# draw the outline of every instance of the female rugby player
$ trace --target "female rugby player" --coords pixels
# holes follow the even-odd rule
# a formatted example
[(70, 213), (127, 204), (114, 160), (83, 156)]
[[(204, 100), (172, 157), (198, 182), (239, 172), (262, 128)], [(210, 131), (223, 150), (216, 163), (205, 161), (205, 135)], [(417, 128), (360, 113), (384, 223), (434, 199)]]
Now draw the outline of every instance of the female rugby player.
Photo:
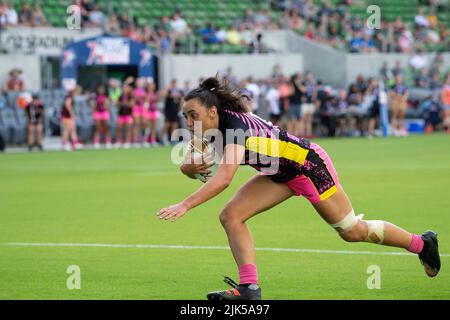
[[(202, 135), (206, 130), (217, 129), (226, 137), (226, 131), (242, 129), (245, 133), (244, 139), (223, 139), (223, 156), (216, 173), (197, 191), (179, 203), (162, 209), (157, 214), (160, 219), (175, 221), (184, 215), (191, 209), (213, 198), (229, 186), (242, 160), (261, 172), (245, 183), (223, 209), (220, 215), (220, 220), (228, 236), (229, 244), (239, 272), (240, 284), (238, 285), (226, 278), (227, 282), (235, 286), (235, 289), (208, 293), (207, 298), (213, 300), (234, 300), (261, 299), (261, 294), (255, 262), (255, 251), (252, 236), (245, 222), (257, 214), (269, 209), (293, 196), (302, 195), (308, 199), (321, 217), (334, 228), (343, 240), (350, 242), (358, 242), (362, 241), (389, 246), (399, 247), (418, 254), (427, 274), (431, 277), (436, 276), (440, 269), (437, 235), (429, 230), (420, 236), (410, 233), (388, 222), (377, 220), (366, 220), (360, 215), (356, 217), (351, 203), (339, 182), (338, 176), (328, 155), (320, 146), (307, 140), (293, 136), (252, 114), (247, 112), (248, 98), (229, 86), (226, 81), (222, 82), (213, 77), (207, 79), (188, 94), (182, 107), (188, 129), (193, 132), (195, 122), (202, 122)], [(181, 166), (182, 173), (192, 178), (198, 173), (207, 175), (209, 171), (204, 164), (190, 164), (186, 163)], [(267, 156), (278, 163), (278, 170), (272, 173), (265, 171), (266, 164), (253, 161), (257, 154), (257, 159)]]

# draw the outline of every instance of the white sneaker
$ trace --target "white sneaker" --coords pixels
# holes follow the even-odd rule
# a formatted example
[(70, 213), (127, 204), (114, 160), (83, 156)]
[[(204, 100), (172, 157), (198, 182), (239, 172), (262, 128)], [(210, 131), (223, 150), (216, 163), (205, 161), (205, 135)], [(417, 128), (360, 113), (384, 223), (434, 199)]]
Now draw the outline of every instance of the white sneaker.
[(96, 149), (100, 149), (100, 144), (98, 143), (94, 143), (94, 148)]
[(79, 143), (76, 143), (74, 146), (74, 147), (76, 150), (80, 150), (83, 149), (84, 145), (83, 147), (83, 144)]
[(143, 142), (142, 145), (143, 147), (148, 148), (152, 145), (151, 144), (147, 142)]
[(63, 147), (64, 152), (65, 151), (70, 151), (68, 152), (72, 151), (72, 149), (70, 145), (68, 144), (64, 144)]
[(122, 143), (115, 143), (114, 146), (115, 149), (117, 149), (121, 147), (122, 147)]
[(106, 144), (106, 148), (108, 149), (112, 149), (113, 147), (112, 142), (111, 144), (110, 142)]
[(123, 146), (124, 149), (129, 149), (130, 147), (130, 143), (125, 143)]

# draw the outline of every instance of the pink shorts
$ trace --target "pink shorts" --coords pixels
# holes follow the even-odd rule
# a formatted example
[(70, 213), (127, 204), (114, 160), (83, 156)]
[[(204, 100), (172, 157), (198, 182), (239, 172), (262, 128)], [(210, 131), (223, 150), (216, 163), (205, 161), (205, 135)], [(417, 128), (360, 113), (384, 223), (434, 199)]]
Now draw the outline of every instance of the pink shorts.
[(109, 111), (105, 111), (101, 112), (96, 111), (93, 113), (93, 117), (95, 121), (109, 121), (110, 115), (109, 116)]
[(134, 106), (133, 109), (133, 117), (145, 117), (146, 115), (146, 111), (144, 107), (145, 106)]
[(147, 112), (147, 116), (149, 120), (155, 120), (159, 118), (159, 111), (157, 110), (151, 110)]
[(118, 118), (118, 123), (119, 125), (126, 124), (132, 124), (133, 120), (133, 117), (130, 115), (119, 115)]
[(308, 199), (312, 204), (326, 199), (333, 195), (337, 191), (340, 186), (337, 173), (327, 153), (318, 144), (311, 143), (311, 149), (307, 156), (303, 166), (304, 166), (304, 174), (298, 176), (286, 184), (294, 191), (296, 196), (303, 196)]

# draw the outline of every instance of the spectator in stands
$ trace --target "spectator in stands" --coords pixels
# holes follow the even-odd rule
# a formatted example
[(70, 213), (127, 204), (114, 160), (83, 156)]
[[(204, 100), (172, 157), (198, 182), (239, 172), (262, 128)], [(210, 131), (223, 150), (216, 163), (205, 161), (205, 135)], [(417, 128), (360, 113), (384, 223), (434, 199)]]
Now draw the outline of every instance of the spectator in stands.
[(416, 26), (418, 26), (428, 28), (429, 24), (429, 22), (427, 18), (424, 13), (423, 8), (420, 7), (418, 10), (418, 12), (414, 19), (414, 22)]
[(269, 79), (267, 85), (268, 85), (268, 89), (265, 98), (268, 103), (268, 108), (270, 119), (270, 120), (273, 124), (277, 126), (281, 118), (281, 114), (282, 114), (280, 106), (280, 97), (278, 89), (278, 80), (275, 80)]
[(313, 129), (312, 131), (313, 123), (313, 115), (316, 109), (316, 104), (315, 106), (317, 96), (316, 85), (312, 72), (308, 71), (305, 75), (305, 80), (303, 81), (303, 85), (305, 88), (305, 92), (302, 98), (303, 102), (301, 108), (301, 115), (302, 127), (304, 131), (304, 136), (308, 138), (313, 136)]
[[(35, 145), (40, 151), (43, 151), (43, 145), (42, 147), (43, 138), (44, 116), (44, 107), (39, 99), (38, 95), (34, 94), (30, 103), (26, 105), (25, 110), (26, 115), (28, 122), (28, 150), (31, 151)], [(35, 132), (37, 135), (36, 137)]]
[(442, 72), (444, 65), (444, 61), (442, 53), (436, 53), (436, 54), (432, 62), (429, 70), (429, 74), (431, 77), (435, 74), (440, 75), (441, 71)]
[(190, 30), (185, 20), (181, 17), (179, 13), (175, 12), (172, 17), (171, 21), (170, 22), (170, 26), (171, 30), (175, 33), (175, 37), (176, 37), (187, 34), (191, 31)]
[(39, 4), (40, 3), (36, 3), (33, 8), (32, 26), (36, 27), (41, 26), (48, 26), (48, 23), (44, 14)]
[(239, 45), (241, 44), (241, 40), (240, 33), (239, 33), (234, 25), (231, 25), (228, 30), (226, 34), (226, 41), (228, 44), (235, 45)]
[(239, 25), (239, 29), (241, 41), (241, 44), (249, 47), (253, 40), (253, 30), (250, 29), (246, 27), (247, 26), (243, 23)]
[(216, 30), (216, 38), (218, 39), (219, 43), (225, 43), (226, 41), (227, 31), (222, 27), (217, 27)]
[(400, 60), (397, 60), (396, 59), (394, 68), (392, 70), (392, 74), (395, 78), (398, 75), (404, 75), (404, 69)]
[(250, 9), (248, 8), (244, 10), (244, 12), (243, 16), (239, 22), (240, 25), (245, 25), (243, 26), (247, 29), (251, 29), (253, 26), (255, 22), (253, 11)]
[(400, 52), (405, 53), (411, 53), (413, 49), (414, 41), (413, 35), (412, 35), (411, 31), (404, 27), (399, 37), (398, 36), (397, 45), (398, 47)]
[(338, 126), (336, 130), (336, 135), (343, 136), (347, 136), (349, 133), (348, 108), (349, 106), (347, 100), (347, 95), (345, 90), (339, 90), (337, 99), (335, 101), (335, 110), (337, 118), (338, 124)]
[(370, 102), (368, 112), (368, 134), (370, 138), (376, 135), (375, 131), (378, 126), (380, 117), (380, 92), (377, 78), (371, 78), (368, 82), (368, 87), (366, 91), (366, 95), (370, 97)]
[(107, 22), (105, 28), (107, 32), (115, 35), (119, 35), (121, 33), (121, 29), (118, 17), (116, 13), (112, 13), (109, 17)]
[(25, 90), (25, 86), (24, 82), (21, 78), (22, 70), (18, 68), (13, 68), (9, 73), (9, 77), (6, 81), (3, 88), (4, 93), (7, 94), (10, 92), (18, 92), (23, 91)]
[(315, 40), (317, 38), (316, 33), (314, 26), (314, 25), (311, 21), (309, 24), (308, 22), (307, 28), (304, 34), (304, 38), (305, 37), (311, 40)]
[(411, 58), (409, 62), (409, 63), (412, 68), (414, 72), (418, 72), (421, 69), (427, 66), (427, 59), (425, 55), (424, 54), (423, 49), (419, 47), (420, 48), (417, 48), (416, 52)]
[(360, 93), (364, 94), (368, 86), (368, 85), (363, 75), (361, 74), (359, 74), (356, 79), (356, 80), (355, 84), (359, 92), (362, 92)]
[(15, 26), (18, 24), (19, 20), (17, 12), (14, 8), (13, 4), (11, 2), (7, 2), (5, 8), (6, 8), (5, 12), (6, 18), (6, 24), (10, 26)]
[(391, 112), (391, 126), (393, 129), (393, 134), (396, 136), (406, 136), (407, 132), (404, 126), (404, 122), (405, 114), (407, 110), (408, 106), (407, 102), (408, 98), (408, 91), (403, 81), (403, 76), (398, 74), (395, 78), (395, 83), (390, 92), (391, 102), (390, 106)]
[(325, 86), (323, 85), (322, 81), (318, 80), (316, 88), (317, 94), (317, 99), (316, 101), (318, 109), (318, 115), (319, 113), (322, 134), (323, 136), (334, 137), (336, 132), (335, 114), (334, 105), (336, 104), (336, 100), (333, 96), (331, 87)]
[(238, 81), (236, 76), (235, 75), (231, 66), (230, 66), (226, 68), (222, 76), (222, 78), (226, 79), (231, 83), (235, 85), (237, 85)]
[(291, 76), (290, 83), (291, 88), (290, 103), (287, 117), (288, 119), (287, 127), (288, 131), (298, 136), (303, 133), (301, 118), (301, 107), (303, 96), (305, 93), (306, 89), (303, 85), (302, 80), (302, 73), (298, 72)]
[(422, 101), (420, 106), (422, 110), (425, 123), (425, 133), (430, 133), (439, 129), (440, 129), (442, 121), (443, 121), (442, 116), (442, 107), (439, 100), (439, 96), (437, 94), (433, 94)]
[(259, 54), (263, 53), (267, 53), (267, 49), (262, 40), (262, 34), (260, 33), (258, 33), (255, 40), (252, 41), (249, 48), (249, 52), (251, 53), (255, 53)]
[(429, 89), (430, 87), (430, 78), (428, 77), (426, 69), (424, 67), (420, 69), (419, 72), (415, 78), (415, 86), (421, 88), (425, 89)]
[(376, 52), (377, 50), (375, 46), (374, 42), (371, 35), (367, 33), (364, 33), (362, 39), (361, 47), (361, 51), (364, 53), (367, 53)]
[(171, 27), (171, 21), (168, 16), (162, 16), (160, 19), (158, 26), (158, 29), (162, 29), (168, 33), (171, 32), (172, 28)]
[[(176, 79), (173, 79), (170, 83), (169, 87), (165, 89), (162, 95), (165, 99), (165, 107), (164, 111), (165, 117), (165, 122), (162, 135), (163, 144), (167, 144), (170, 139), (171, 133), (179, 127), (179, 118), (180, 106), (182, 97), (181, 90), (178, 88)], [(166, 138), (168, 134), (168, 139)]]
[(384, 61), (382, 66), (380, 69), (379, 74), (385, 86), (390, 82), (393, 77), (393, 74), (389, 68), (388, 63), (387, 61)]
[(258, 114), (259, 106), (259, 99), (261, 95), (261, 90), (259, 86), (252, 76), (248, 76), (245, 87), (250, 93), (250, 97), (252, 98), (253, 103), (252, 108), (252, 112), (256, 114)]
[(216, 35), (216, 31), (211, 22), (208, 22), (206, 26), (200, 30), (200, 35), (204, 43), (209, 44), (219, 43), (219, 40)]
[(142, 42), (143, 42), (152, 48), (158, 48), (158, 43), (159, 41), (157, 33), (155, 32), (151, 26), (147, 25), (148, 26), (144, 26), (142, 37)]
[(30, 26), (32, 25), (33, 19), (33, 14), (29, 4), (28, 3), (24, 3), (22, 7), (22, 9), (19, 13), (19, 21), (21, 25)]
[(270, 23), (271, 25), (272, 20), (267, 9), (265, 8), (260, 8), (254, 15), (254, 22), (260, 24), (265, 28), (269, 27)]
[(97, 3), (95, 4), (94, 4), (91, 11), (89, 11), (89, 25), (92, 27), (102, 28), (105, 27), (106, 23), (106, 18), (103, 12), (102, 12), (98, 3)]
[(364, 40), (362, 36), (362, 32), (358, 30), (355, 30), (353, 33), (352, 37), (349, 42), (349, 46), (350, 52), (355, 52), (353, 53), (361, 52), (363, 48), (363, 46)]

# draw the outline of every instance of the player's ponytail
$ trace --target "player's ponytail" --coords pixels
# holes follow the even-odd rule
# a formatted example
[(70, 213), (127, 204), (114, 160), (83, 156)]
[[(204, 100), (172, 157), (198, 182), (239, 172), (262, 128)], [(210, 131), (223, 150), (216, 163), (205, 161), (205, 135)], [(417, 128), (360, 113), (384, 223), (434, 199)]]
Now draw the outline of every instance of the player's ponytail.
[(187, 101), (193, 99), (197, 99), (209, 109), (213, 106), (216, 106), (220, 112), (224, 110), (229, 110), (231, 111), (245, 113), (249, 111), (248, 105), (251, 103), (250, 97), (242, 93), (236, 88), (231, 85), (227, 79), (219, 79), (218, 74), (214, 77), (210, 77), (201, 82), (198, 87), (189, 92), (184, 99)]

